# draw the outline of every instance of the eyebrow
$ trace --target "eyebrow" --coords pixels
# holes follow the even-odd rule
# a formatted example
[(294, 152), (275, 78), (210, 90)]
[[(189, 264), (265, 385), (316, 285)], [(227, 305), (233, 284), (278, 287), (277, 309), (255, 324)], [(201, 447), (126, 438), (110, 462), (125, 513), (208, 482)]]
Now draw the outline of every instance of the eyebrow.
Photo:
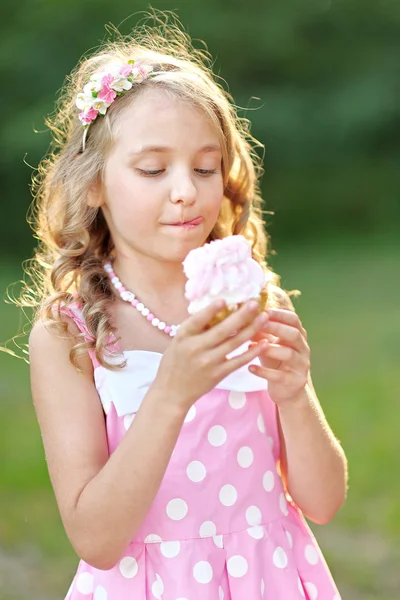
[[(167, 153), (173, 150), (171, 147), (163, 146), (155, 146), (152, 145), (148, 146), (141, 146), (138, 150), (130, 152), (130, 156), (136, 156), (149, 153)], [(212, 144), (208, 144), (199, 149), (197, 153), (206, 153), (221, 152), (221, 149), (219, 145)]]

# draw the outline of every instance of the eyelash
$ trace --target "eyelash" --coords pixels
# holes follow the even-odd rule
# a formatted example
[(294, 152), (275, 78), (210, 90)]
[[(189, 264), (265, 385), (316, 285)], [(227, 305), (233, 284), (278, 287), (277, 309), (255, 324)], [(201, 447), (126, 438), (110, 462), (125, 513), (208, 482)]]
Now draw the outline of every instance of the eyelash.
[[(162, 170), (148, 170), (137, 169), (139, 172), (141, 174), (148, 177), (155, 177), (159, 175), (164, 171)], [(204, 176), (209, 175), (216, 174), (217, 171), (214, 169), (210, 170), (200, 169), (195, 169), (195, 171)]]

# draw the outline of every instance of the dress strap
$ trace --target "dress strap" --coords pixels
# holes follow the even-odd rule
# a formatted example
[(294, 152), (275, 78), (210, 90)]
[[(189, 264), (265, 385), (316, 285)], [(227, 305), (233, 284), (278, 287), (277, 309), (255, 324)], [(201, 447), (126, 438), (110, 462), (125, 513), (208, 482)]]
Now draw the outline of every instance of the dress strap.
[[(88, 330), (80, 306), (77, 301), (67, 305), (60, 305), (60, 312), (66, 316), (72, 319), (80, 331), (84, 336), (85, 341), (93, 341), (93, 337)], [(100, 364), (97, 359), (94, 349), (89, 349), (88, 352), (92, 362), (94, 370), (101, 365)]]

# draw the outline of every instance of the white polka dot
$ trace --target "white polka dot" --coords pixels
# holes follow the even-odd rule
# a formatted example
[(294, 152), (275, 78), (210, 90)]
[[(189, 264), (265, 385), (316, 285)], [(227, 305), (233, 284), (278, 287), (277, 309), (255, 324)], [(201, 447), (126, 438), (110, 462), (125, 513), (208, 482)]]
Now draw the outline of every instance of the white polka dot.
[(233, 486), (229, 484), (223, 486), (220, 490), (219, 497), (221, 503), (225, 506), (230, 506), (234, 505), (237, 499), (237, 492), (234, 486)]
[(180, 550), (180, 542), (178, 541), (167, 541), (169, 542), (164, 542), (160, 544), (160, 548), (161, 552), (165, 557), (169, 558), (173, 558), (177, 556), (179, 554)]
[(215, 545), (219, 548), (223, 548), (223, 536), (221, 535), (216, 535), (212, 537)]
[(104, 412), (108, 415), (111, 409), (112, 404), (111, 400), (106, 399), (106, 400), (103, 401), (103, 406)]
[(306, 582), (305, 581), (304, 586), (310, 598), (310, 600), (316, 600), (318, 597), (318, 591), (316, 586), (311, 582)]
[(305, 597), (305, 594), (303, 585), (299, 577), (298, 579), (298, 588), (302, 596)]
[(286, 567), (288, 563), (288, 559), (286, 554), (282, 547), (277, 547), (275, 551), (274, 550), (273, 559), (274, 565), (278, 568), (282, 569)]
[(334, 598), (333, 596), (333, 600), (341, 600), (340, 596), (338, 594), (335, 594)]
[(263, 485), (264, 489), (268, 492), (270, 492), (273, 490), (275, 482), (274, 475), (272, 471), (268, 471), (264, 473), (263, 478)]
[(219, 425), (215, 425), (209, 430), (208, 435), (208, 440), (211, 445), (215, 447), (216, 447), (220, 446), (224, 444), (227, 438), (227, 434), (225, 428)]
[(255, 526), (248, 529), (247, 530), (247, 531), (252, 538), (257, 539), (262, 539), (264, 535), (264, 528), (261, 526)]
[(284, 494), (285, 493), (281, 493), (279, 499), (279, 504), (281, 512), (286, 516), (289, 514), (288, 506), (286, 498)]
[(224, 600), (224, 593), (222, 588), (220, 585), (219, 590), (219, 600)]
[(246, 468), (250, 466), (253, 462), (254, 458), (253, 452), (250, 447), (246, 446), (240, 448), (237, 455), (237, 460), (240, 467)]
[(260, 510), (258, 507), (254, 506), (250, 506), (246, 511), (246, 520), (248, 524), (252, 526), (256, 526), (260, 525), (262, 519), (262, 515)]
[(144, 539), (145, 543), (155, 543), (162, 542), (162, 538), (156, 534), (150, 534)]
[(263, 579), (261, 579), (261, 587), (260, 585), (261, 591), (261, 596), (264, 597), (265, 588), (265, 584)]
[(265, 430), (265, 425), (263, 415), (260, 413), (257, 420), (257, 424), (258, 428), (261, 433), (265, 433), (266, 429)]
[(199, 533), (200, 537), (204, 538), (209, 537), (213, 537), (216, 533), (216, 525), (211, 521), (204, 521), (200, 527)]
[(213, 577), (213, 572), (211, 564), (206, 561), (200, 561), (194, 566), (193, 573), (195, 580), (200, 583), (205, 584), (209, 583)]
[(195, 405), (192, 405), (189, 410), (184, 420), (184, 424), (185, 423), (191, 422), (195, 417), (196, 415), (196, 409)]
[(238, 578), (242, 577), (246, 574), (248, 569), (248, 565), (246, 559), (240, 555), (236, 555), (227, 560), (227, 569), (229, 574), (233, 577)]
[(77, 589), (81, 594), (86, 595), (93, 593), (93, 587), (94, 581), (93, 574), (85, 572), (79, 574), (76, 581), (76, 585)]
[(272, 449), (273, 449), (274, 443), (274, 441), (272, 437), (268, 436), (267, 439), (268, 442), (271, 448)]
[(200, 482), (205, 478), (206, 474), (206, 469), (203, 463), (199, 461), (192, 461), (187, 468), (187, 475), (189, 479), (193, 482)]
[(94, 600), (107, 600), (108, 597), (107, 592), (103, 586), (100, 585), (96, 587), (94, 594)]
[(124, 426), (126, 430), (128, 430), (132, 423), (136, 415), (136, 413), (130, 413), (132, 414), (127, 414), (124, 418)]
[(152, 593), (156, 600), (162, 600), (162, 595), (164, 591), (164, 587), (163, 582), (161, 578), (157, 573), (156, 575), (156, 580), (152, 585)]
[(305, 557), (307, 561), (310, 565), (316, 565), (318, 561), (318, 554), (314, 546), (310, 545), (307, 545), (305, 549)]
[(119, 568), (121, 573), (125, 578), (129, 579), (135, 577), (138, 571), (138, 565), (136, 559), (130, 556), (126, 556), (120, 561)]
[(234, 409), (240, 409), (244, 407), (246, 403), (246, 396), (245, 392), (233, 391), (232, 390), (229, 394), (229, 398), (228, 399), (230, 406)]
[(179, 498), (174, 498), (176, 499), (171, 500), (167, 505), (166, 511), (168, 516), (171, 520), (178, 521), (184, 519), (188, 512), (188, 505), (184, 500)]
[(293, 548), (293, 540), (292, 536), (289, 531), (285, 530), (286, 535), (288, 542), (290, 548)]

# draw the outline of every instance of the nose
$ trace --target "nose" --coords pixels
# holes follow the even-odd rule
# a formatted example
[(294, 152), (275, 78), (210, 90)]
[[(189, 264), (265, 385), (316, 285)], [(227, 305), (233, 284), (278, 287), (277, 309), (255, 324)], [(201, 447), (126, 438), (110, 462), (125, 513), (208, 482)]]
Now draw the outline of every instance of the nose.
[(196, 202), (197, 194), (197, 190), (190, 176), (186, 175), (180, 174), (173, 183), (170, 193), (170, 198), (171, 202), (176, 203), (180, 203), (185, 206), (190, 206)]

